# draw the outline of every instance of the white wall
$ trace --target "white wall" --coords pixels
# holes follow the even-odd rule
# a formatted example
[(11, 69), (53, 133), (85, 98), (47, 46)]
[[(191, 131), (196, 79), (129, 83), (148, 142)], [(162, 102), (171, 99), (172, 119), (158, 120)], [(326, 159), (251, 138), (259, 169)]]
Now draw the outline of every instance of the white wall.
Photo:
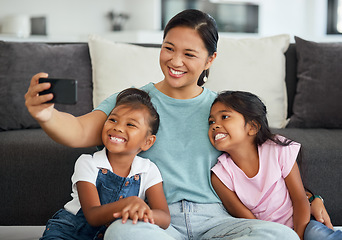
[(284, 33), (294, 35), (311, 40), (320, 41), (328, 41), (338, 39), (342, 39), (342, 37), (330, 36), (326, 36), (327, 14), (327, 0), (261, 0), (260, 5), (260, 35), (270, 35)]
[(106, 16), (108, 12), (113, 10), (119, 12), (123, 10), (124, 6), (122, 0), (102, 0), (98, 1), (90, 0), (0, 0), (0, 21), (7, 16), (14, 14), (27, 14), (31, 16), (47, 16), (47, 31), (49, 35), (54, 36), (81, 35), (91, 33), (100, 33), (109, 31), (110, 27), (110, 23)]
[[(102, 0), (98, 1), (90, 0), (0, 0), (0, 25), (2, 19), (6, 16), (13, 14), (20, 14), (24, 13), (33, 16), (41, 16), (45, 15), (47, 18), (47, 31), (50, 36), (85, 36), (91, 33), (95, 33), (104, 34), (110, 32), (110, 25), (106, 15), (109, 11), (122, 12), (127, 12), (130, 16), (129, 21), (124, 25), (124, 29), (133, 31), (140, 30), (146, 30), (151, 31), (160, 29), (161, 9), (161, 5), (160, 0)], [(315, 41), (334, 40), (342, 40), (342, 37), (328, 37), (325, 35), (326, 17), (326, 10), (327, 0), (259, 0), (260, 4), (260, 17), (259, 21), (260, 29), (260, 34), (257, 36), (263, 36), (284, 33), (295, 35)]]
[(260, 34), (264, 35), (284, 33), (288, 33), (295, 34), (299, 33), (304, 34), (306, 31), (306, 19), (307, 13), (306, 4), (306, 0), (289, 0), (285, 1), (279, 0), (265, 0), (261, 2), (259, 9), (260, 9), (259, 25), (260, 23)]
[(125, 11), (130, 15), (130, 19), (125, 26), (126, 29), (131, 30), (159, 30), (161, 27), (161, 0), (124, 0), (124, 5)]

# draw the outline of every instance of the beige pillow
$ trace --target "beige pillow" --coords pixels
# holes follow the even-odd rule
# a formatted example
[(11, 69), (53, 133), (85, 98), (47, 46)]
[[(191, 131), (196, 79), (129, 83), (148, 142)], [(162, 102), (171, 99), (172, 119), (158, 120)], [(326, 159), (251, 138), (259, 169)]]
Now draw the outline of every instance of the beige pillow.
[(221, 37), (218, 43), (218, 53), (216, 59), (211, 67), (209, 77), (205, 86), (213, 91), (232, 90), (237, 90), (248, 91), (258, 95), (265, 104), (268, 111), (268, 119), (270, 127), (275, 128), (282, 128), (286, 126), (287, 108), (287, 97), (285, 79), (285, 58), (284, 54), (289, 47), (290, 37), (286, 34), (262, 38), (237, 39), (233, 39)]
[(93, 74), (93, 102), (95, 108), (105, 99), (109, 96), (126, 88), (131, 87), (135, 87), (139, 88), (150, 82), (158, 82), (163, 79), (163, 75), (159, 65), (159, 58), (160, 48), (144, 47), (122, 43), (116, 43), (92, 34), (89, 38), (89, 48), (91, 59)]

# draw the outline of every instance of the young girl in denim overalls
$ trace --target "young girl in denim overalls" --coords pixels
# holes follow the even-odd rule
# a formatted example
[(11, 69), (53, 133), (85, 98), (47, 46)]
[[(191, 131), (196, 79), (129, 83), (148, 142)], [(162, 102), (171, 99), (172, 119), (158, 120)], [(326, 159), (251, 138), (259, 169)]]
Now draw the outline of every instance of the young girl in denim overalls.
[[(159, 125), (159, 116), (153, 106), (147, 93), (141, 90), (131, 88), (123, 91), (118, 95), (115, 107), (104, 124), (102, 132), (102, 138), (105, 148), (91, 155), (82, 155), (75, 164), (75, 169), (72, 179), (72, 194), (73, 199), (69, 202), (48, 221), (42, 239), (102, 239), (108, 225), (120, 217), (124, 223), (131, 218), (133, 224), (143, 221), (165, 229), (169, 226), (170, 218), (168, 207), (163, 191), (161, 174), (155, 164), (148, 159), (136, 156), (139, 152), (148, 150), (154, 143)], [(149, 206), (144, 202), (147, 198)]]

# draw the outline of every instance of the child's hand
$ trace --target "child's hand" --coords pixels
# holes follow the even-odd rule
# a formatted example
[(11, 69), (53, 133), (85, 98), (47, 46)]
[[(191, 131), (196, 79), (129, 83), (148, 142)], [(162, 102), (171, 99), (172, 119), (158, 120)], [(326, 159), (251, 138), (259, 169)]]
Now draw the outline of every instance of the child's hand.
[(126, 223), (126, 222), (128, 218), (132, 219), (134, 225), (135, 224), (136, 224), (138, 220), (140, 221), (149, 222), (153, 224), (154, 224), (153, 214), (151, 209), (150, 208), (141, 198), (134, 196), (130, 197), (128, 197), (118, 201), (126, 201), (126, 205), (125, 206), (122, 210), (121, 212), (116, 212), (113, 214), (114, 218), (122, 218), (122, 223)]
[(315, 218), (317, 221), (322, 223), (326, 225), (328, 228), (333, 229), (333, 225), (332, 224), (329, 216), (322, 200), (318, 198), (316, 198), (312, 201), (311, 206), (311, 213)]

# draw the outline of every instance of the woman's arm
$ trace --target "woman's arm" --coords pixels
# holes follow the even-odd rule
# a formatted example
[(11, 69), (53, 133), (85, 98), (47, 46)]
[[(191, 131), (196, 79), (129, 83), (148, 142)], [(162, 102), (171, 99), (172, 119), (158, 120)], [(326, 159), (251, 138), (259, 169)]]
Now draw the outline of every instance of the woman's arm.
[(293, 209), (293, 217), (294, 229), (302, 240), (304, 237), (304, 232), (306, 227), (310, 220), (310, 206), (304, 189), (299, 170), (297, 163), (295, 162), (293, 167), (291, 171), (285, 179), (285, 182), (289, 192), (292, 201)]
[(236, 194), (236, 193), (227, 188), (215, 174), (216, 173), (212, 173), (211, 176), (212, 186), (213, 184), (214, 189), (218, 195), (222, 202), (225, 207), (230, 214), (235, 217), (251, 219), (256, 219), (256, 218), (253, 214), (240, 200)]
[(53, 113), (51, 119), (45, 122), (40, 122), (42, 129), (55, 141), (61, 144), (71, 147), (85, 147), (98, 146), (102, 144), (101, 134), (103, 126), (107, 118), (107, 116), (104, 112), (97, 110), (89, 113), (82, 116), (76, 117), (70, 114), (58, 111), (55, 109), (53, 109)]
[(153, 217), (154, 223), (164, 229), (168, 228), (171, 219), (169, 210), (167, 202), (164, 194), (162, 182), (161, 182), (151, 187), (146, 191), (146, 195), (149, 205), (152, 210)]
[(52, 94), (43, 95), (39, 95), (39, 92), (50, 88), (50, 83), (38, 83), (39, 78), (49, 76), (45, 73), (39, 73), (32, 77), (30, 85), (25, 97), (25, 104), (29, 112), (39, 123), (45, 132), (54, 140), (59, 143), (72, 147), (85, 147), (101, 145), (101, 130), (107, 117), (105, 113), (101, 111), (94, 111), (83, 116), (75, 117), (73, 115), (59, 111), (54, 108), (54, 104), (44, 103), (52, 99)]
[[(129, 218), (130, 218), (134, 221), (137, 216), (142, 213), (142, 215), (146, 214), (146, 215), (150, 217), (143, 220), (147, 220), (153, 219), (151, 217), (150, 209), (146, 203), (140, 198), (136, 196), (129, 197), (121, 199), (118, 201), (102, 205), (101, 205), (96, 186), (91, 183), (83, 181), (77, 182), (77, 187), (79, 198), (81, 205), (83, 211), (88, 223), (92, 226), (99, 226), (104, 225), (113, 221), (117, 218), (122, 217), (126, 217), (126, 213)], [(118, 214), (115, 218), (113, 214), (119, 212), (124, 214)]]

